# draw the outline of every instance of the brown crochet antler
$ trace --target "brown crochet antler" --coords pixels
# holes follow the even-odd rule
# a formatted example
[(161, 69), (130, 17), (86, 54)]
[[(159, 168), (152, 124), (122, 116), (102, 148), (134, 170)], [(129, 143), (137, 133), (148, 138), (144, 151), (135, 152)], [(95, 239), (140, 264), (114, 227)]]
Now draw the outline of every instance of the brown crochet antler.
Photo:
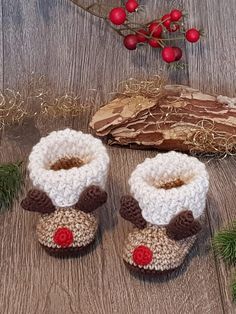
[(129, 195), (127, 195), (122, 197), (120, 203), (121, 201), (120, 215), (125, 219), (131, 222), (137, 227), (140, 229), (141, 229), (145, 228), (147, 223), (146, 222), (142, 216), (141, 212), (141, 208), (140, 208), (138, 203), (136, 199)]
[(169, 238), (176, 240), (180, 240), (194, 235), (198, 233), (201, 229), (201, 225), (199, 221), (195, 220), (193, 216), (192, 211), (186, 210), (185, 210), (173, 218), (171, 220), (166, 229), (167, 234)]
[(33, 189), (28, 192), (27, 196), (23, 201), (22, 199), (21, 205), (23, 209), (30, 211), (38, 212), (43, 214), (46, 213), (51, 213), (55, 211), (56, 209), (49, 197), (48, 197), (46, 193), (43, 192), (36, 189)]
[(107, 193), (98, 186), (92, 185), (84, 190), (81, 194), (79, 200), (76, 204), (75, 207), (82, 211), (87, 213), (91, 212), (95, 210), (99, 207), (106, 203), (107, 199)]

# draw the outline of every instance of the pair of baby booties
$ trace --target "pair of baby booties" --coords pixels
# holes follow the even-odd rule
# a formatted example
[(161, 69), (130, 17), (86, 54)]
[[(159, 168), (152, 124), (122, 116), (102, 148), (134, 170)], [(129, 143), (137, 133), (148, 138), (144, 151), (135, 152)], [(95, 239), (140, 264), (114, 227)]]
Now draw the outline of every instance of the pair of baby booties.
[[(201, 229), (208, 187), (208, 175), (204, 164), (194, 157), (172, 151), (167, 153), (159, 154), (154, 158), (148, 158), (142, 163), (138, 165), (131, 175), (129, 182), (131, 195), (122, 196), (120, 204), (120, 216), (134, 224), (135, 228), (128, 236), (124, 245), (123, 258), (125, 263), (130, 269), (153, 274), (168, 272), (180, 266), (196, 240), (196, 235)], [(100, 140), (95, 138), (91, 135), (69, 129), (55, 131), (40, 140), (38, 144), (34, 146), (29, 158), (28, 171), (35, 189), (30, 190), (20, 205), (26, 210), (41, 213), (36, 229), (39, 243), (51, 254), (57, 256), (68, 256), (76, 254), (84, 249), (94, 241), (98, 226), (97, 220), (93, 214), (94, 210), (103, 205), (107, 199), (107, 194), (104, 190), (109, 168), (109, 157), (105, 147)]]

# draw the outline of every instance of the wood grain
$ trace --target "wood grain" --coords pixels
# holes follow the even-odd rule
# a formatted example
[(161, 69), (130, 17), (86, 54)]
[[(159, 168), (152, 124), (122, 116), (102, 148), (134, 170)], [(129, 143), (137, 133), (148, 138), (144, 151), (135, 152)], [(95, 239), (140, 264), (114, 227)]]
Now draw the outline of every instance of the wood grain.
[[(1, 273), (0, 290), (1, 313), (11, 314), (98, 313), (142, 313), (209, 314), (235, 313), (236, 307), (232, 304), (229, 287), (231, 271), (215, 258), (210, 246), (210, 237), (218, 228), (231, 222), (236, 215), (235, 208), (235, 186), (236, 162), (234, 157), (219, 161), (205, 159), (211, 178), (211, 183), (207, 207), (207, 223), (187, 261), (180, 270), (170, 276), (165, 276), (157, 279), (131, 275), (122, 263), (121, 255), (123, 242), (132, 226), (118, 216), (119, 200), (122, 195), (128, 192), (128, 177), (137, 164), (147, 157), (155, 156), (155, 152), (108, 148), (111, 159), (111, 169), (107, 188), (109, 199), (105, 207), (98, 212), (100, 219), (99, 234), (95, 245), (89, 254), (77, 259), (60, 260), (48, 256), (37, 244), (35, 233), (37, 214), (24, 212), (16, 201), (13, 210), (0, 216), (0, 269)], [(141, 1), (147, 8), (149, 19), (175, 6), (182, 6), (189, 12), (190, 18), (189, 26), (204, 26), (207, 36), (203, 43), (196, 46), (186, 45), (186, 56), (189, 66), (182, 72), (168, 71), (161, 61), (158, 51), (143, 48), (135, 52), (130, 52), (123, 49), (120, 39), (100, 20), (83, 12), (68, 0), (1, 0), (0, 21), (2, 28), (0, 32), (0, 52), (1, 68), (0, 85), (13, 87), (20, 86), (25, 78), (32, 72), (45, 74), (58, 90), (70, 89), (81, 94), (84, 99), (88, 96), (89, 89), (93, 88), (98, 91), (95, 106), (76, 119), (58, 120), (45, 124), (27, 120), (22, 126), (4, 130), (0, 148), (0, 161), (26, 159), (33, 145), (44, 135), (53, 130), (67, 126), (89, 132), (88, 123), (92, 114), (114, 89), (119, 81), (135, 75), (151, 75), (162, 71), (169, 74), (169, 78), (172, 83), (189, 84), (206, 92), (213, 92), (235, 96), (236, 29), (233, 16), (236, 11), (236, 0), (220, 1), (221, 0)], [(25, 192), (32, 185), (27, 178)]]

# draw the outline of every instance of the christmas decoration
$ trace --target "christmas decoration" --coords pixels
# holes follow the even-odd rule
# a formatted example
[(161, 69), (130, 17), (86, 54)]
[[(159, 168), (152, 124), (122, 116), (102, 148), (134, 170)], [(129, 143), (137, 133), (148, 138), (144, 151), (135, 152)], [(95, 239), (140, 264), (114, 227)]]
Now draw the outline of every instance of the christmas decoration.
[[(203, 33), (202, 31), (194, 28), (187, 29), (185, 23), (185, 14), (183, 14), (182, 10), (174, 9), (170, 12), (151, 21), (145, 22), (139, 22), (136, 18), (140, 9), (140, 5), (138, 1), (132, 0), (123, 1), (123, 5), (119, 7), (110, 7), (112, 6), (96, 2), (88, 6), (84, 5), (78, 0), (71, 0), (82, 9), (102, 19), (115, 31), (124, 38), (123, 43), (126, 48), (130, 50), (135, 50), (140, 45), (146, 44), (154, 48), (158, 48), (162, 51), (161, 55), (163, 60), (168, 63), (178, 62), (182, 57), (182, 48), (177, 47), (181, 52), (176, 56), (173, 48), (176, 47), (176, 42), (186, 40), (191, 43), (195, 43), (199, 41), (200, 37)], [(178, 34), (173, 37), (169, 35), (173, 33)], [(170, 44), (175, 40), (175, 45)]]
[[(214, 235), (213, 242), (213, 246), (217, 255), (218, 256), (224, 260), (228, 265), (233, 265), (233, 267), (236, 263), (236, 222), (234, 222), (231, 227), (222, 230), (218, 232)], [(234, 280), (232, 284), (232, 295), (233, 301), (236, 301), (236, 281)]]
[(4, 211), (12, 207), (13, 202), (15, 198), (17, 198), (22, 186), (23, 182), (23, 180), (22, 163), (8, 163), (4, 164), (0, 164), (0, 212)]
[(129, 234), (124, 246), (123, 258), (127, 266), (132, 270), (140, 271), (146, 273), (158, 274), (171, 271), (180, 266), (189, 252), (195, 241), (197, 233), (201, 230), (209, 182), (205, 165), (194, 157), (172, 151), (164, 154), (159, 154), (153, 159), (148, 158), (133, 171), (129, 180), (130, 190), (132, 195), (122, 196), (121, 203), (120, 213), (123, 218), (133, 223), (137, 228)]
[(45, 76), (41, 76), (31, 75), (29, 81), (30, 82), (25, 82), (20, 90), (12, 89), (8, 88), (0, 92), (0, 130), (7, 126), (11, 126), (22, 123), (27, 118), (33, 118), (37, 120), (45, 120), (55, 118), (63, 118), (76, 116), (91, 107), (93, 103), (92, 97), (90, 97), (89, 101), (83, 103), (80, 98), (80, 96), (70, 92), (58, 93), (51, 85), (48, 81)]
[(119, 86), (116, 94), (116, 98), (106, 105), (100, 108), (95, 114), (90, 124), (98, 136), (106, 138), (109, 145), (117, 144), (133, 148), (156, 148), (159, 150), (173, 150), (184, 151), (192, 153), (210, 153), (223, 155), (228, 154), (232, 155), (236, 153), (236, 99), (223, 96), (216, 96), (205, 94), (195, 89), (186, 86), (178, 85), (165, 85), (165, 81), (161, 77), (157, 76), (149, 80), (139, 80), (131, 79), (123, 83)]
[(200, 38), (200, 34), (201, 35), (199, 31), (193, 28), (193, 29), (188, 30), (185, 35), (186, 39), (190, 42), (193, 43), (197, 42)]
[(29, 191), (26, 198), (20, 203), (25, 210), (42, 213), (37, 226), (37, 236), (40, 243), (50, 254), (58, 256), (73, 255), (78, 253), (90, 244), (95, 238), (98, 226), (98, 222), (92, 212), (105, 203), (107, 199), (107, 195), (104, 189), (108, 171), (109, 159), (106, 150), (101, 141), (92, 137), (91, 135), (69, 129), (52, 132), (46, 137), (41, 139), (39, 143), (34, 147), (29, 157), (29, 174), (34, 186), (38, 188)]

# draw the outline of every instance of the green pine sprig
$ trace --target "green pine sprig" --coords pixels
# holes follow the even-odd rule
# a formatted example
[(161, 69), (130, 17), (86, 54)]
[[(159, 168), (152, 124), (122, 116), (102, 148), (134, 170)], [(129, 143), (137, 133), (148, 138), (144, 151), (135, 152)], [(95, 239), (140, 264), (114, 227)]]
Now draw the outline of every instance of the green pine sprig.
[(223, 259), (223, 260), (229, 264), (236, 264), (236, 221), (230, 228), (222, 230), (215, 234), (214, 238), (213, 239), (213, 246), (217, 255)]
[[(236, 220), (232, 225), (232, 226), (226, 229), (224, 229), (215, 234), (213, 238), (213, 246), (215, 251), (217, 255), (221, 258), (227, 263), (232, 265), (236, 265)], [(233, 301), (236, 302), (236, 278), (235, 278), (231, 285), (231, 289), (232, 297)]]
[(22, 162), (18, 163), (14, 163), (0, 164), (0, 212), (2, 212), (12, 207), (13, 202), (16, 197), (18, 196), (22, 186), (23, 181)]
[(232, 288), (231, 286), (232, 292), (232, 298), (235, 303), (236, 301), (236, 278), (232, 283)]

